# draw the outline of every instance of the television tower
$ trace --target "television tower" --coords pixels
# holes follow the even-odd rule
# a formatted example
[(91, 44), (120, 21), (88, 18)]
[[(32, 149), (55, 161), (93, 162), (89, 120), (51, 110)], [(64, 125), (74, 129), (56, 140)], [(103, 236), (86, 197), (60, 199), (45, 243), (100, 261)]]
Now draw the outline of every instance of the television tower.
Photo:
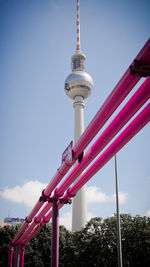
[[(74, 100), (73, 106), (74, 108), (74, 120), (75, 118), (74, 127), (74, 144), (75, 144), (84, 130), (84, 109), (85, 105), (84, 100), (86, 98), (91, 94), (93, 87), (93, 81), (91, 77), (85, 70), (85, 62), (86, 56), (81, 52), (80, 45), (80, 28), (79, 5), (79, 0), (77, 0), (77, 38), (76, 51), (72, 58), (72, 73), (66, 78), (65, 83), (65, 89), (66, 93), (70, 98)], [(78, 192), (76, 196), (75, 196), (73, 200), (72, 217), (72, 230), (77, 231), (84, 227), (87, 221), (87, 215), (86, 192), (86, 186), (83, 186)]]

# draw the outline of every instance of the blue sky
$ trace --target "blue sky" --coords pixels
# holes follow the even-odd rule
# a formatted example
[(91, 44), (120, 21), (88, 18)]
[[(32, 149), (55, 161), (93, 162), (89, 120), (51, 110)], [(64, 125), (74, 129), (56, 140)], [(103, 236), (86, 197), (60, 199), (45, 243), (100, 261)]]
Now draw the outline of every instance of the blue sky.
[[(64, 88), (64, 80), (71, 71), (71, 56), (75, 53), (76, 43), (76, 0), (0, 0), (0, 125), (1, 129), (0, 136), (0, 222), (7, 216), (23, 218), (28, 215), (40, 193), (53, 176), (61, 163), (61, 154), (73, 138), (74, 132), (74, 117), (72, 100), (65, 95)], [(80, 0), (81, 31), (81, 49), (86, 55), (86, 70), (94, 79), (94, 89), (91, 96), (86, 100), (85, 115), (85, 127), (87, 126), (132, 61), (150, 36), (150, 19), (149, 15), (150, 7), (149, 1), (128, 1), (120, 1)], [(150, 215), (150, 170), (149, 166), (150, 150), (150, 144), (149, 140), (150, 132), (149, 124), (143, 130), (118, 153), (118, 168), (120, 199), (120, 211), (135, 215)], [(88, 203), (88, 217), (95, 216), (100, 216), (104, 218), (111, 215), (115, 212), (115, 202), (113, 196), (115, 192), (114, 158), (87, 183), (88, 191), (93, 196)], [(71, 206), (66, 206), (61, 212), (61, 222), (69, 227), (71, 211)], [(140, 82), (133, 90), (130, 95), (131, 96), (139, 86)]]

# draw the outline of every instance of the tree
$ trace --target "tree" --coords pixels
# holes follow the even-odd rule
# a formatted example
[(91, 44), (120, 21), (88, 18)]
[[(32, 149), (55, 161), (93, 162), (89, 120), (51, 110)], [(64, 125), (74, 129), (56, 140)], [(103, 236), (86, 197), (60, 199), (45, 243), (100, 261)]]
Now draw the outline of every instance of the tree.
[[(59, 267), (74, 267), (78, 266), (83, 267), (92, 267), (96, 266), (105, 267), (117, 267), (117, 245), (116, 216), (115, 215), (104, 220), (98, 217), (90, 219), (85, 228), (81, 229), (81, 231), (73, 232), (67, 230), (64, 226), (60, 226), (59, 245)], [(137, 216), (133, 217), (128, 214), (120, 214), (121, 224), (122, 245), (123, 265), (125, 267), (146, 267), (150, 266), (150, 218)], [(38, 267), (46, 267), (50, 266), (51, 256), (51, 224), (46, 224), (40, 231), (25, 247), (25, 267), (29, 267), (33, 266)], [(15, 227), (6, 226), (0, 229), (0, 267), (7, 266), (9, 245), (17, 231), (19, 226)]]
[(0, 241), (1, 239), (0, 246), (0, 266), (3, 267), (8, 265), (8, 257), (9, 249), (9, 245), (12, 240), (14, 236), (17, 232), (20, 226), (21, 225), (16, 225), (18, 226), (13, 227), (15, 226), (8, 226), (0, 227)]

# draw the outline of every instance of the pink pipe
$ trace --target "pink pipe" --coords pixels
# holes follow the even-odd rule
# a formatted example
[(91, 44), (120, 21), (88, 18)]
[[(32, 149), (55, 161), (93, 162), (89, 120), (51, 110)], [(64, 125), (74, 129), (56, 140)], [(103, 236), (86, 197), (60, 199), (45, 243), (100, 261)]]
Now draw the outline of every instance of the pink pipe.
[[(130, 75), (129, 68), (125, 73), (112, 92), (98, 112), (94, 118), (80, 138), (77, 142), (73, 149), (74, 154), (74, 158), (77, 159), (79, 155), (83, 152), (86, 147), (97, 133), (99, 131), (115, 110), (117, 108), (127, 95), (132, 89), (138, 81), (140, 78), (136, 76)], [(57, 172), (44, 191), (44, 195), (49, 196), (53, 190), (61, 180), (63, 177), (68, 171), (73, 164), (75, 162), (70, 163), (66, 161), (62, 164), (60, 168)], [(136, 58), (136, 59), (144, 61), (150, 63), (150, 39), (149, 39)], [(32, 219), (38, 211), (43, 204), (43, 202), (37, 202), (36, 206), (34, 208), (28, 217), (27, 216), (28, 221)], [(28, 223), (23, 225), (18, 233), (15, 237), (13, 241), (14, 243), (25, 229), (27, 227)]]
[(67, 158), (66, 160), (61, 166), (58, 170), (57, 172), (46, 188), (44, 191), (44, 194), (50, 196), (51, 193), (57, 185), (68, 171), (74, 163), (75, 161), (74, 159), (72, 163), (67, 162), (69, 161), (68, 160)]
[(38, 216), (35, 217), (34, 220), (28, 228), (23, 234), (17, 241), (16, 244), (18, 244), (22, 242), (30, 233), (39, 222), (40, 224), (40, 222), (42, 218), (52, 206), (52, 205), (53, 204), (48, 202), (43, 209), (38, 215)]
[(27, 238), (23, 240), (22, 244), (25, 244), (35, 236), (38, 231), (40, 231), (40, 230), (45, 224), (49, 222), (49, 221), (52, 217), (52, 210), (46, 215), (48, 216), (44, 216), (41, 223), (37, 225), (35, 229), (26, 237)]
[(15, 246), (15, 250), (14, 255), (13, 265), (14, 267), (18, 267), (19, 266), (20, 254), (20, 247), (19, 246)]
[[(74, 164), (75, 160), (70, 164), (68, 161), (68, 159), (66, 159), (66, 160), (61, 166), (58, 170), (56, 174), (44, 191), (42, 196), (49, 197), (51, 193), (59, 182), (68, 171), (73, 164)], [(12, 243), (15, 243), (16, 241), (24, 231), (28, 225), (32, 220), (35, 215), (42, 206), (43, 205), (43, 201), (38, 201), (35, 206), (32, 210), (28, 217), (26, 219), (26, 221), (25, 221), (16, 235), (13, 240)], [(48, 206), (47, 208), (49, 209)], [(46, 214), (46, 209), (45, 212)]]
[(8, 264), (8, 267), (12, 267), (13, 259), (13, 246), (10, 245), (9, 250)]
[(19, 267), (23, 267), (24, 265), (24, 256), (25, 246), (23, 245), (21, 245), (21, 249), (20, 260)]
[[(24, 245), (35, 236), (37, 232), (41, 230), (41, 229), (45, 224), (49, 222), (49, 221), (52, 217), (52, 210), (50, 210), (50, 212), (45, 216), (43, 218), (42, 222), (36, 226), (34, 230), (26, 237), (27, 238), (23, 240), (22, 245)], [(59, 205), (62, 206), (64, 205)]]
[[(102, 127), (116, 109), (135, 85), (138, 81), (140, 78), (136, 76), (130, 75), (129, 68), (128, 69), (125, 73), (112, 92), (98, 112), (92, 121), (79, 139), (73, 149), (75, 159), (83, 152), (86, 147), (97, 133)], [(49, 196), (53, 190), (68, 171), (73, 164), (74, 162), (71, 164), (64, 162), (44, 191), (44, 195)], [(137, 56), (136, 59), (145, 61), (150, 63), (150, 39), (149, 39)], [(35, 207), (27, 218), (30, 222), (32, 219), (41, 207), (43, 204), (43, 202), (37, 202), (36, 206)], [(14, 239), (13, 241), (14, 243), (24, 230), (23, 226), (22, 226), (19, 232), (15, 238)]]
[[(113, 113), (129, 93), (135, 85), (140, 79), (140, 77), (134, 75), (130, 75), (130, 70), (129, 67), (118, 83), (114, 89), (108, 97), (91, 122), (78, 140), (73, 149), (74, 154), (75, 158), (79, 158), (78, 157), (84, 150), (98, 132)], [(148, 39), (148, 40), (144, 46), (135, 59), (138, 60), (145, 61), (150, 64), (150, 39)], [(133, 61), (132, 64), (133, 66)]]
[(89, 179), (103, 167), (116, 153), (134, 137), (150, 120), (150, 102), (140, 113), (129, 125), (104, 152), (88, 169), (71, 188), (68, 189), (66, 194), (64, 198), (67, 198), (71, 196), (75, 196), (75, 195), (80, 188), (86, 183), (87, 183)]
[[(80, 188), (85, 184), (103, 167), (115, 154), (119, 152), (120, 149), (124, 146), (150, 121), (150, 102), (139, 114), (127, 127), (116, 139), (103, 153), (85, 172), (79, 179), (80, 180), (76, 181), (72, 187), (68, 189), (63, 199), (67, 199), (68, 200), (72, 197), (74, 197)], [(41, 227), (51, 219), (52, 215), (52, 209), (47, 216), (44, 216), (44, 218), (41, 224)], [(35, 230), (30, 234), (31, 235), (27, 237), (26, 242), (32, 238), (35, 234)], [(60, 208), (64, 207), (61, 203)], [(36, 232), (40, 230), (41, 228), (36, 230)]]
[(29, 224), (25, 221), (22, 225), (18, 232), (12, 241), (12, 244), (14, 244), (19, 237), (26, 228), (28, 225)]
[(23, 234), (16, 242), (15, 244), (20, 244), (30, 233), (34, 228), (36, 225), (36, 224), (34, 221)]
[(40, 208), (42, 207), (43, 203), (42, 201), (38, 201), (35, 205), (31, 212), (30, 212), (29, 216), (28, 216), (23, 224), (14, 238), (12, 242), (13, 243), (17, 242), (16, 241), (24, 231), (27, 227), (28, 225), (32, 220), (32, 219)]
[(115, 118), (104, 131), (97, 140), (88, 151), (83, 158), (81, 162), (77, 164), (67, 177), (58, 188), (56, 188), (55, 192), (55, 196), (59, 197), (62, 196), (65, 191), (79, 176), (82, 172), (93, 160), (121, 129), (132, 117), (143, 105), (150, 97), (150, 77), (148, 77), (136, 92), (122, 109)]
[(22, 242), (22, 245), (26, 245), (27, 242), (35, 235), (36, 235), (36, 234), (42, 227), (40, 224), (36, 226), (34, 230), (29, 234), (31, 235), (27, 235), (29, 236)]
[[(119, 131), (132, 117), (142, 106), (149, 98), (150, 96), (150, 78), (148, 77), (136, 92), (127, 103), (115, 118), (105, 130), (94, 144), (88, 151), (83, 158), (83, 160), (75, 166), (75, 167), (65, 180), (63, 182), (60, 186), (60, 187), (55, 190), (55, 195), (54, 193), (53, 197), (60, 197), (65, 191), (74, 181), (81, 173), (92, 161), (102, 150), (112, 139)], [(26, 238), (28, 234), (32, 231), (36, 224), (40, 222), (41, 218), (44, 216), (46, 220), (49, 221), (46, 216), (43, 215), (47, 213), (47, 211), (51, 208), (52, 204), (51, 203), (47, 203), (45, 207), (43, 209), (35, 219), (35, 222), (32, 223), (27, 230), (21, 237), (17, 242), (18, 243), (19, 243), (24, 239)]]
[[(116, 139), (103, 153), (88, 169), (72, 187), (68, 189), (63, 199), (65, 199), (69, 200), (70, 198), (75, 196), (77, 192), (88, 180), (92, 178), (92, 176), (100, 170), (112, 157), (136, 135), (150, 120), (150, 104), (148, 104), (140, 113), (129, 125)], [(22, 244), (26, 244), (26, 242), (30, 240), (52, 217), (52, 209), (43, 219), (39, 228), (39, 224), (32, 232), (23, 242)], [(62, 208), (64, 204), (60, 204), (60, 208)]]

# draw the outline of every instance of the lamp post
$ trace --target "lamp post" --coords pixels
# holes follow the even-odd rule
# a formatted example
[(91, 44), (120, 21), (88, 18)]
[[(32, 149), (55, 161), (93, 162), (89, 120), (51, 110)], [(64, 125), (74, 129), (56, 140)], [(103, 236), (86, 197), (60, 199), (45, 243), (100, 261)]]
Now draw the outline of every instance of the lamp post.
[(117, 157), (115, 154), (115, 174), (116, 190), (116, 206), (117, 222), (117, 246), (118, 262), (118, 267), (122, 267), (123, 266), (122, 263), (122, 251), (121, 236), (120, 222), (120, 218), (119, 203), (118, 185), (118, 179), (117, 164)]

